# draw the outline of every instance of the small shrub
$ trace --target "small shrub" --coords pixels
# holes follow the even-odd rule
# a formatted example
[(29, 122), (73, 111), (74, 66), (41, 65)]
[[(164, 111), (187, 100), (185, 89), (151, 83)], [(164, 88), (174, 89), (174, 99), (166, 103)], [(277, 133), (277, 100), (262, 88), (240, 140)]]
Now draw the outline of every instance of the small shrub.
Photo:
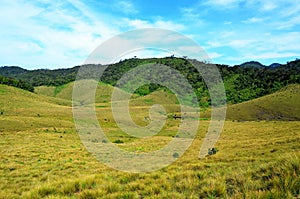
[(102, 143), (108, 143), (108, 142), (105, 138), (104, 140), (103, 138)]
[(99, 139), (94, 138), (96, 139), (92, 139), (91, 142), (96, 143), (100, 142), (97, 140)]
[(123, 143), (125, 142), (119, 139), (116, 140), (112, 142), (118, 144), (121, 144), (119, 143)]
[(179, 155), (176, 151), (173, 155), (173, 158), (178, 158), (179, 156)]
[(213, 155), (217, 153), (218, 149), (216, 148), (209, 148), (208, 151), (208, 155)]
[(56, 189), (50, 186), (43, 186), (45, 187), (40, 187), (42, 188), (38, 189), (38, 195), (41, 197), (45, 197), (49, 195), (54, 194), (56, 190), (54, 190)]

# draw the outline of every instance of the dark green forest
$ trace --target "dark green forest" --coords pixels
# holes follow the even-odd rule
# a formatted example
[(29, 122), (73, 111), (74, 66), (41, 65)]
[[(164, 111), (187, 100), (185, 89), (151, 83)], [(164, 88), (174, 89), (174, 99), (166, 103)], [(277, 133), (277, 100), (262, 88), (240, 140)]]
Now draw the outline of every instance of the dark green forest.
[[(273, 64), (270, 66), (265, 66), (257, 62), (247, 62), (240, 65), (231, 66), (225, 65), (216, 65), (220, 71), (225, 87), (227, 98), (227, 103), (239, 103), (266, 95), (274, 92), (290, 84), (300, 83), (300, 59), (282, 65), (278, 64)], [(114, 86), (121, 77), (128, 71), (140, 65), (152, 63), (165, 65), (177, 70), (187, 79), (192, 86), (197, 96), (200, 106), (210, 106), (209, 92), (203, 79), (197, 70), (193, 66), (190, 62), (197, 63), (208, 68), (213, 64), (204, 63), (193, 60), (188, 60), (183, 58), (169, 57), (164, 58), (155, 58), (141, 59), (135, 58), (123, 60), (117, 63), (109, 65), (103, 73), (100, 81)], [(49, 86), (59, 86), (74, 81), (80, 66), (76, 66), (72, 68), (52, 70), (43, 69), (35, 70), (27, 70), (16, 66), (12, 67), (0, 67), (0, 75), (3, 76), (0, 83), (18, 87), (28, 90), (33, 91), (33, 87), (44, 85)], [(151, 84), (146, 84), (138, 89), (135, 93), (142, 95), (146, 95), (158, 89), (164, 89), (161, 85)], [(91, 69), (90, 73), (93, 77), (95, 69), (104, 69), (103, 65), (85, 65), (86, 69)]]
[(30, 83), (20, 80), (16, 80), (18, 79), (11, 78), (0, 76), (0, 84), (2, 84), (15, 87), (30, 91), (30, 92), (34, 92), (34, 88)]

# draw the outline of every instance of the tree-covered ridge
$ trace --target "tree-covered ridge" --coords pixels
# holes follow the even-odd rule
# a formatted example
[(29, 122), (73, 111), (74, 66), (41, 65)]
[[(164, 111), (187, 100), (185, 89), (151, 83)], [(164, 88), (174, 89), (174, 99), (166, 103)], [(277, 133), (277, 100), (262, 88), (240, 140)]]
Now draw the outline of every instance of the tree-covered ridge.
[(0, 76), (0, 84), (1, 84), (7, 85), (19, 88), (30, 91), (31, 92), (35, 91), (34, 90), (34, 87), (30, 84), (24, 81), (15, 79), (13, 78), (11, 78)]
[(226, 89), (227, 98), (229, 102), (234, 103), (239, 103), (245, 101), (263, 96), (274, 92), (290, 84), (296, 83), (300, 83), (300, 59), (295, 61), (289, 62), (287, 64), (276, 67), (266, 67), (268, 66), (260, 67), (248, 67), (244, 68), (239, 66), (230, 67), (226, 66), (218, 66), (221, 72), (223, 77)]
[[(271, 67), (265, 66), (257, 62), (250, 62), (238, 65), (232, 67), (227, 65), (216, 65), (219, 69), (224, 82), (228, 103), (238, 103), (260, 97), (274, 92), (282, 88), (287, 85), (295, 83), (300, 83), (300, 60), (296, 60), (276, 67)], [(191, 64), (187, 59), (168, 57), (161, 59), (131, 59), (122, 61), (116, 64), (111, 65), (104, 73), (102, 80), (103, 81), (110, 84), (115, 85), (117, 81), (124, 73), (137, 66), (144, 63), (154, 63), (163, 64), (175, 69), (185, 76), (191, 85), (192, 85), (200, 103), (200, 105), (205, 106), (209, 105), (210, 102), (209, 97), (209, 93), (205, 84), (199, 73)], [(145, 85), (136, 92), (140, 94), (147, 94), (158, 88), (154, 85)], [(202, 66), (204, 63), (197, 62)], [(206, 64), (204, 65), (208, 66), (211, 64)]]
[(13, 66), (15, 67), (9, 67), (5, 66), (0, 68), (0, 75), (7, 77), (14, 78), (27, 82), (33, 86), (40, 86), (44, 85), (51, 86), (57, 86), (65, 84), (74, 81), (78, 70), (80, 66), (72, 67), (74, 68), (62, 69), (50, 70), (46, 69), (30, 70), (23, 69), (19, 67)]
[[(239, 103), (263, 96), (274, 92), (289, 84), (300, 83), (300, 60), (295, 60), (283, 65), (276, 65), (275, 67), (265, 66), (257, 62), (247, 62), (243, 64), (234, 66), (222, 65), (217, 65), (223, 79), (226, 91), (227, 99), (227, 103)], [(206, 106), (210, 105), (209, 93), (206, 85), (203, 79), (197, 70), (192, 66), (191, 62), (207, 69), (213, 64), (202, 63), (194, 60), (188, 60), (183, 58), (169, 57), (165, 58), (155, 58), (141, 59), (135, 58), (123, 60), (114, 64), (108, 65), (101, 78), (102, 82), (112, 85), (116, 85), (117, 81), (128, 71), (138, 66), (151, 63), (159, 65), (160, 64), (168, 66), (180, 72), (189, 82), (192, 86), (201, 106)], [(49, 70), (45, 69), (33, 70), (27, 70), (17, 67), (0, 67), (0, 75), (15, 78), (26, 82), (33, 86), (39, 86), (43, 85), (50, 86), (59, 86), (74, 81), (80, 67), (78, 66), (72, 68), (66, 69)], [(146, 95), (162, 87), (160, 85), (150, 84), (139, 88), (136, 92), (141, 95)], [(91, 76), (95, 76), (97, 69), (103, 69), (103, 65), (86, 65), (85, 67)], [(170, 78), (173, 78), (170, 73)]]

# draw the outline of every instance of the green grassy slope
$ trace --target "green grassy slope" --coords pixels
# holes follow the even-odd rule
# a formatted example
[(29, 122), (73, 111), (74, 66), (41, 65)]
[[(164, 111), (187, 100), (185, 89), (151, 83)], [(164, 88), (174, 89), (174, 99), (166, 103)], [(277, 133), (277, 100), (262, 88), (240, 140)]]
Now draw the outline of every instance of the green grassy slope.
[(39, 87), (35, 87), (34, 90), (35, 93), (48, 96), (54, 97), (55, 95), (55, 91), (56, 87), (54, 86), (37, 86)]
[[(258, 120), (300, 120), (300, 85), (294, 84), (286, 87), (275, 93), (256, 99), (238, 104), (228, 105), (227, 114), (227, 120), (234, 120), (249, 121)], [(158, 90), (146, 96), (139, 97), (134, 95), (130, 104), (134, 106), (147, 106), (155, 104), (164, 104), (168, 110), (168, 105), (172, 105), (173, 109), (178, 102), (176, 98), (173, 94)], [(39, 94), (55, 97), (68, 100), (72, 100), (72, 94), (74, 82), (62, 86), (54, 87), (39, 86), (35, 88), (35, 92)], [(110, 102), (113, 89), (113, 87), (107, 84), (99, 83), (96, 93), (96, 103), (105, 103)], [(201, 117), (209, 117), (209, 111), (204, 112)], [(174, 113), (178, 109), (174, 109)]]
[(71, 106), (71, 102), (61, 99), (39, 95), (17, 88), (4, 85), (0, 85), (0, 119), (1, 123), (0, 127), (0, 131), (10, 130), (15, 131), (27, 129), (39, 128), (54, 127), (70, 127), (72, 123)]
[[(245, 121), (268, 120), (280, 120), (289, 121), (300, 120), (300, 84), (294, 84), (286, 87), (275, 93), (261, 97), (256, 99), (241, 103), (232, 105), (227, 105), (227, 112), (226, 119), (229, 120)], [(210, 117), (210, 110), (202, 112), (202, 117)]]
[[(35, 87), (35, 93), (48, 96), (54, 97), (71, 101), (72, 99), (72, 94), (73, 90), (74, 82), (72, 82), (70, 83), (55, 87), (53, 86), (43, 86)], [(111, 98), (111, 95), (114, 89), (114, 87), (110, 85), (103, 83), (100, 82), (98, 85), (96, 93), (96, 103), (103, 103), (110, 102)]]
[[(294, 84), (286, 87), (275, 93), (256, 99), (238, 104), (228, 105), (227, 110), (227, 120), (233, 120), (249, 121), (258, 120), (300, 120), (300, 84)], [(165, 108), (176, 113), (178, 110), (178, 102), (176, 98), (173, 94), (159, 90), (145, 96), (139, 97), (134, 95), (130, 104), (133, 106), (149, 106), (155, 104), (164, 104)], [(54, 87), (39, 86), (35, 88), (35, 92), (39, 94), (50, 96), (62, 99), (71, 100), (74, 82), (62, 86)], [(113, 87), (107, 84), (99, 83), (96, 93), (96, 103), (104, 103), (109, 103), (111, 99), (111, 95), (113, 91)], [(202, 113), (201, 117), (208, 118), (209, 116), (209, 111)], [(104, 104), (99, 104), (100, 107)]]
[[(155, 172), (139, 174), (126, 173), (112, 169), (98, 162), (83, 146), (75, 130), (69, 101), (62, 99), (39, 95), (16, 88), (0, 85), (0, 198), (145, 198), (296, 198), (300, 196), (299, 188), (300, 184), (300, 159), (299, 152), (300, 142), (299, 122), (278, 121), (248, 122), (238, 122), (226, 121), (223, 132), (217, 144), (218, 153), (201, 160), (198, 159), (199, 150), (210, 121), (202, 121), (196, 138), (185, 154), (171, 165)], [(113, 134), (110, 140), (121, 140), (125, 142), (117, 145), (125, 150), (134, 151), (151, 151), (163, 146), (173, 137), (169, 136), (177, 129), (179, 120), (171, 119), (160, 134), (150, 139), (136, 139), (126, 138), (114, 124), (109, 107), (98, 106), (97, 112), (101, 125), (108, 134)], [(155, 103), (159, 96), (164, 94), (159, 91), (151, 96), (135, 98), (134, 117), (143, 118), (146, 113), (139, 106), (145, 106), (151, 102)], [(172, 96), (167, 96), (161, 103), (174, 103)], [(290, 88), (283, 92), (290, 92)]]
[(227, 119), (236, 120), (300, 120), (300, 85), (290, 85), (275, 93), (256, 99), (242, 103), (229, 106), (227, 112)]

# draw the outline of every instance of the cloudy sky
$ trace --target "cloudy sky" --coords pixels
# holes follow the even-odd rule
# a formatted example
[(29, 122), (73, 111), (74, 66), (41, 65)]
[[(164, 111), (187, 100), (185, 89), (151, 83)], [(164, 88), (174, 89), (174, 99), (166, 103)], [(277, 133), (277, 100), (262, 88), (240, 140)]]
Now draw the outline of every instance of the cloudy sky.
[(275, 62), (284, 63), (300, 57), (300, 3), (296, 0), (159, 0), (56, 0), (0, 0), (0, 51), (1, 55), (0, 66), (9, 65), (17, 65), (28, 69), (43, 68), (64, 68), (82, 64), (93, 50), (100, 44), (113, 36), (130, 30), (154, 27), (176, 31), (196, 41), (208, 54), (214, 63), (220, 63), (232, 65), (255, 60), (267, 65)]

